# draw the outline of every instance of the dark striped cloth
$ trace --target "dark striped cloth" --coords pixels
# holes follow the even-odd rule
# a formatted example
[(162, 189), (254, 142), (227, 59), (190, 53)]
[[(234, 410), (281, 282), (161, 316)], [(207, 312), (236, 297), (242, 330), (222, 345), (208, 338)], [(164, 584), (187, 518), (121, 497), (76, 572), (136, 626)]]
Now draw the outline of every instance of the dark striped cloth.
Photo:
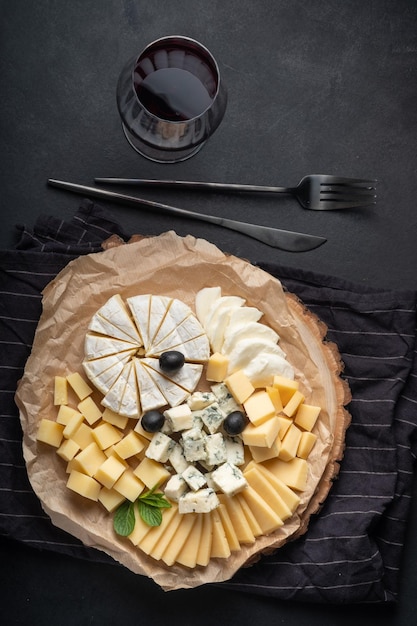
[[(298, 295), (328, 326), (328, 338), (337, 343), (345, 365), (344, 375), (350, 383), (353, 398), (349, 408), (353, 419), (346, 438), (347, 446), (340, 473), (320, 513), (312, 519), (307, 534), (261, 560), (250, 568), (242, 569), (231, 580), (221, 584), (232, 589), (276, 598), (312, 602), (350, 603), (397, 601), (399, 569), (410, 502), (416, 446), (417, 414), (417, 361), (415, 351), (417, 294), (413, 292), (399, 292), (375, 290), (329, 277), (273, 265), (259, 264), (280, 279), (288, 290)], [(103, 553), (81, 545), (79, 541), (53, 526), (43, 511), (28, 482), (21, 447), (22, 436), (14, 393), (29, 353), (41, 310), (41, 290), (70, 260), (82, 254), (99, 251), (101, 242), (112, 234), (128, 239), (112, 216), (90, 202), (85, 202), (71, 221), (65, 222), (50, 217), (38, 219), (32, 232), (22, 229), (20, 242), (15, 250), (0, 252), (0, 366), (2, 371), (0, 401), (0, 533), (29, 545), (98, 561), (114, 562)]]

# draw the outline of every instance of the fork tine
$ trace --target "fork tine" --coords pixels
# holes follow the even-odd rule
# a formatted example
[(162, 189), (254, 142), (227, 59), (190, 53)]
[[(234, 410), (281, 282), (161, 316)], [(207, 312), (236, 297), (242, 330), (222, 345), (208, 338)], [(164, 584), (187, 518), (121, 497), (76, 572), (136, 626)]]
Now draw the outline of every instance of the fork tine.
[(353, 196), (358, 197), (375, 196), (375, 189), (369, 188), (358, 187), (342, 186), (338, 187), (328, 186), (322, 186), (320, 190), (320, 195), (322, 198), (325, 194), (335, 196), (336, 200), (338, 197)]
[(370, 199), (363, 198), (359, 200), (348, 200), (345, 198), (339, 200), (337, 199), (320, 199), (320, 205), (326, 210), (355, 208), (364, 207), (376, 204), (376, 201), (371, 199), (376, 197), (374, 196), (370, 196)]
[(322, 176), (320, 181), (322, 185), (324, 184), (331, 185), (335, 184), (346, 185), (360, 185), (375, 186), (378, 180), (374, 179), (364, 179), (344, 177), (330, 176)]

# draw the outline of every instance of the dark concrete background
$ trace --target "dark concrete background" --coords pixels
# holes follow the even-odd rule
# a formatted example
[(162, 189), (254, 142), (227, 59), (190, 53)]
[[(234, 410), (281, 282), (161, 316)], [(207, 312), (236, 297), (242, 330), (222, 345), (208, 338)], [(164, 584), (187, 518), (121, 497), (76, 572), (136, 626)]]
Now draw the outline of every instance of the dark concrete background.
[[(309, 253), (295, 254), (275, 250), (242, 235), (210, 225), (102, 203), (118, 215), (126, 231), (153, 235), (169, 229), (207, 238), (224, 250), (253, 261), (270, 261), (343, 277), (363, 284), (396, 289), (417, 289), (416, 135), (417, 123), (417, 3), (413, 0), (258, 0), (220, 0), (92, 1), (0, 1), (0, 128), (1, 150), (0, 185), (0, 247), (9, 247), (16, 239), (15, 223), (31, 226), (41, 212), (67, 218), (76, 211), (81, 198), (46, 186), (48, 176), (90, 185), (96, 176), (127, 176), (291, 185), (310, 172), (378, 178), (378, 203), (372, 208), (325, 214), (303, 210), (295, 200), (277, 197), (146, 190), (141, 195), (192, 210), (326, 236), (327, 244)], [(6, 602), (3, 624), (137, 624), (247, 624), (251, 623), (314, 624), (415, 624), (417, 575), (414, 567), (417, 557), (417, 506), (414, 502), (404, 561), (400, 601), (396, 610), (385, 607), (322, 607), (279, 603), (209, 587), (191, 592), (159, 593), (150, 582), (122, 569), (77, 561), (48, 553), (40, 553), (3, 539), (0, 545), (0, 594)], [(123, 63), (156, 37), (179, 33), (201, 40), (216, 56), (229, 93), (228, 109), (222, 125), (197, 157), (180, 164), (159, 166), (140, 157), (130, 148), (122, 134), (115, 101), (116, 81)]]

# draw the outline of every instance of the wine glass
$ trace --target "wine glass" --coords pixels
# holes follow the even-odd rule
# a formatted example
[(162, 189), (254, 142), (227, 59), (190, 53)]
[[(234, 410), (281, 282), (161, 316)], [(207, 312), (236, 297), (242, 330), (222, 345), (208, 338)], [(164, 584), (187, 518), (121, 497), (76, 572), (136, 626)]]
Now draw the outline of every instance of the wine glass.
[(223, 119), (227, 102), (227, 93), (219, 72), (218, 64), (207, 48), (192, 38), (181, 36), (168, 36), (150, 43), (139, 56), (132, 59), (124, 66), (119, 78), (117, 88), (117, 103), (125, 136), (134, 149), (148, 159), (163, 163), (173, 163), (187, 159), (196, 154), (215, 131)]

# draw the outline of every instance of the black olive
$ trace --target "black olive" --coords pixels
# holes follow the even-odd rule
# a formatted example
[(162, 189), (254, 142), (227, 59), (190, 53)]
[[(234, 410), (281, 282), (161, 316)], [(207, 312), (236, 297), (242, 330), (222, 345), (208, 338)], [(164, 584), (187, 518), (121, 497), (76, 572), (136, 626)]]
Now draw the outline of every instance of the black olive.
[(185, 359), (183, 354), (181, 352), (174, 350), (168, 351), (162, 353), (159, 358), (159, 365), (162, 371), (169, 373), (173, 373), (179, 370), (184, 364)]
[(224, 420), (223, 425), (224, 429), (228, 435), (234, 436), (240, 434), (244, 429), (248, 421), (247, 417), (240, 411), (233, 411), (232, 413), (228, 414)]
[(141, 419), (141, 424), (144, 430), (147, 432), (153, 433), (159, 431), (162, 427), (164, 425), (165, 419), (164, 415), (157, 410), (155, 408), (154, 410), (150, 410), (145, 413), (144, 414)]

